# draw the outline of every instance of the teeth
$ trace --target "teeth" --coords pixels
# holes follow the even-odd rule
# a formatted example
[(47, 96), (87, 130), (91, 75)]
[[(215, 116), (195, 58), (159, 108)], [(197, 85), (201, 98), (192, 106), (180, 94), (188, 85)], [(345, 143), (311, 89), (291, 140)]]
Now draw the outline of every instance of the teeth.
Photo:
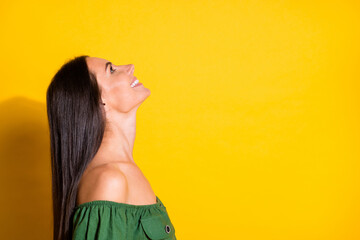
[(139, 80), (137, 78), (131, 85), (131, 87), (134, 87), (138, 82), (139, 84)]

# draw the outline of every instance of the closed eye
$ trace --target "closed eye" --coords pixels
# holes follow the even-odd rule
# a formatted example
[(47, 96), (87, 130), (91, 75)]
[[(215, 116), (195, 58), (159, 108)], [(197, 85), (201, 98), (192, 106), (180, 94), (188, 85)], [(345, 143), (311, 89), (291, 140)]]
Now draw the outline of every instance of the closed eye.
[(117, 69), (113, 69), (112, 66), (112, 65), (110, 65), (110, 72), (112, 73)]

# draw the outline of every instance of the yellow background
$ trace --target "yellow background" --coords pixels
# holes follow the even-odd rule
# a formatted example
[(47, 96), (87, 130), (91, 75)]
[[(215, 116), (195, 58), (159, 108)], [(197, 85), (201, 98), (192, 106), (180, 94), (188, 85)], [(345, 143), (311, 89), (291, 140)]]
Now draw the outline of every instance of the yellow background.
[(138, 110), (134, 158), (156, 193), (166, 206), (178, 239), (196, 239), (351, 240), (360, 239), (360, 110), (359, 83), (360, 2), (352, 0), (324, 1), (206, 1), (202, 0), (180, 1), (29, 1), (1, 2), (0, 7), (1, 32), (0, 145), (0, 212), (0, 235), (2, 239), (51, 239), (51, 208), (50, 157), (45, 93), (52, 77), (65, 61), (82, 54), (104, 58), (116, 64), (135, 64), (135, 76), (151, 91), (151, 95)]

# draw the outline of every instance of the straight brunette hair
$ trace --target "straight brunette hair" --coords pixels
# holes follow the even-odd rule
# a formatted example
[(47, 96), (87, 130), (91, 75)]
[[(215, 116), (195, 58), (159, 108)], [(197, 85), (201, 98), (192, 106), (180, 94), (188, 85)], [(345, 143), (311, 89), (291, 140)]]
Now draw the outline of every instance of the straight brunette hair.
[(87, 166), (94, 157), (100, 146), (104, 135), (105, 127), (105, 113), (103, 105), (101, 101), (101, 90), (94, 74), (90, 72), (86, 63), (86, 59), (87, 55), (82, 55), (68, 61), (61, 67), (52, 79), (46, 93), (48, 124), (49, 122), (52, 183), (53, 221), (53, 240), (68, 240), (72, 238), (73, 225), (72, 221), (74, 208), (76, 204), (78, 185), (82, 175)]

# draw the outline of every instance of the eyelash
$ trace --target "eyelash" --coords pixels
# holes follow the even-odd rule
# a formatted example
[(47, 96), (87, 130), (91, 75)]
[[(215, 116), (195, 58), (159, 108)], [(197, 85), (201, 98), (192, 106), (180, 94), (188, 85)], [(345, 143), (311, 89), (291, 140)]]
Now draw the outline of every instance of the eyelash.
[[(117, 69), (113, 69), (112, 66), (112, 65), (110, 65), (110, 73), (112, 73)], [(113, 71), (112, 72), (112, 70), (113, 70)]]

